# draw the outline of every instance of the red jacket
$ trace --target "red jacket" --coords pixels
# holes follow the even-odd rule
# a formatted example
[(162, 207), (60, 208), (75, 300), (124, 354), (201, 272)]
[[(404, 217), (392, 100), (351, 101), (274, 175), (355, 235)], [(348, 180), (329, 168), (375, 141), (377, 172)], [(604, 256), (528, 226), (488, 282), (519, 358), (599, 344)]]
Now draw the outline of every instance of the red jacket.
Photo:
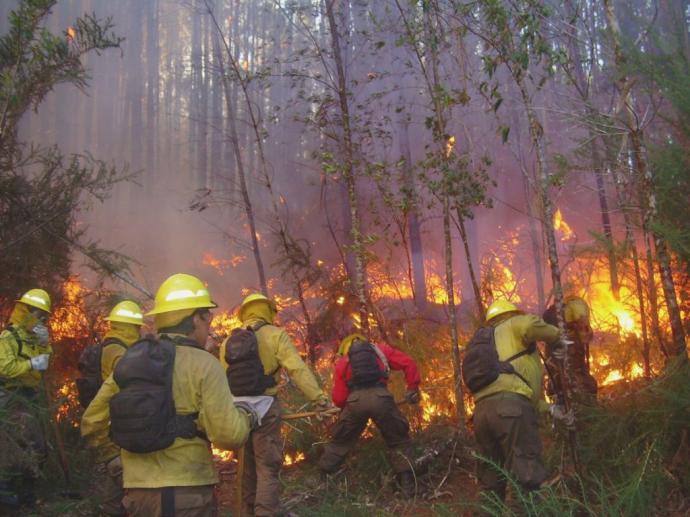
[[(404, 373), (408, 390), (416, 390), (420, 383), (420, 375), (415, 361), (410, 357), (404, 353), (386, 344), (377, 344), (377, 346), (385, 356), (389, 364), (390, 370), (402, 370)], [(335, 365), (335, 369), (334, 384), (332, 394), (332, 399), (335, 405), (341, 408), (345, 405), (350, 392), (347, 382), (352, 378), (352, 368), (350, 367), (348, 354), (339, 358)], [(381, 381), (387, 385), (387, 378), (383, 375), (384, 367), (382, 362), (378, 360), (382, 373)]]

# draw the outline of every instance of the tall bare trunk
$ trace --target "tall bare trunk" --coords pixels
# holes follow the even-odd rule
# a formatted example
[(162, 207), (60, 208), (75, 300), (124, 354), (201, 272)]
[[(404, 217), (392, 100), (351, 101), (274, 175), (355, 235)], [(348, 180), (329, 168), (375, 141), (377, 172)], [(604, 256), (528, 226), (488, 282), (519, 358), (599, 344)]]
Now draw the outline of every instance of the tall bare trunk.
[(686, 341), (678, 304), (665, 240), (661, 234), (653, 229), (652, 224), (657, 214), (657, 203), (653, 175), (647, 161), (643, 130), (639, 126), (637, 122), (638, 118), (634, 110), (634, 102), (631, 94), (633, 83), (625, 72), (627, 64), (621, 43), (621, 33), (612, 0), (604, 0), (605, 11), (608, 27), (614, 46), (614, 57), (617, 70), (619, 74), (615, 84), (620, 97), (618, 101), (618, 111), (624, 110), (629, 139), (631, 144), (642, 201), (643, 227), (643, 232), (649, 232), (653, 235), (664, 296), (671, 326), (674, 347), (672, 353), (679, 357), (687, 359)]
[(458, 229), (462, 240), (466, 258), (470, 280), (474, 294), (476, 306), (478, 313), (478, 321), (484, 320), (483, 319), (485, 312), (478, 281), (474, 269), (465, 223), (460, 209), (458, 207), (457, 211), (458, 225)]
[(342, 123), (343, 150), (344, 156), (343, 175), (346, 184), (352, 225), (351, 232), (355, 258), (355, 269), (354, 290), (358, 300), (361, 328), (365, 333), (369, 333), (367, 298), (364, 274), (365, 267), (364, 260), (365, 249), (363, 243), (362, 226), (358, 209), (359, 205), (356, 188), (356, 177), (354, 167), (354, 157), (347, 87), (345, 77), (345, 71), (342, 56), (338, 28), (334, 14), (340, 3), (339, 0), (326, 0), (325, 4), (331, 39), (334, 63), (336, 68), (337, 92)]
[[(424, 251), (421, 236), (421, 226), (418, 215), (417, 200), (412, 198), (412, 206), (407, 214), (407, 228), (409, 236), (409, 248), (411, 256), (412, 280), (415, 307), (422, 313), (427, 309), (427, 294), (424, 261)], [(398, 125), (399, 130), (400, 148), (401, 155), (404, 160), (403, 180), (408, 190), (414, 198), (416, 193), (409, 140), (409, 122), (401, 121)]]
[(260, 249), (255, 220), (253, 206), (248, 191), (243, 159), (240, 148), (235, 117), (237, 113), (233, 110), (231, 85), (225, 70), (224, 62), (221, 55), (217, 55), (217, 60), (222, 78), (225, 96), (228, 121), (229, 135), (234, 153), (237, 170), (237, 174), (247, 220), (249, 225), (252, 248), (258, 275), (260, 288), (263, 294), (268, 295), (268, 288)]

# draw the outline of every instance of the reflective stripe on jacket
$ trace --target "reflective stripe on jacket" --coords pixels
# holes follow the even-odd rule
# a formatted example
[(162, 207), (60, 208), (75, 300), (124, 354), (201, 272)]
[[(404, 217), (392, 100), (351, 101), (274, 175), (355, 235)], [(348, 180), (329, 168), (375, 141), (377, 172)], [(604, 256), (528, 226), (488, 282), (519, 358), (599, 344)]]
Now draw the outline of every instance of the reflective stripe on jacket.
[[(222, 449), (238, 448), (244, 444), (250, 432), (248, 418), (235, 408), (224, 371), (214, 356), (202, 349), (188, 346), (177, 346), (173, 376), (173, 396), (177, 412), (182, 415), (199, 412), (197, 425), (215, 446)], [(201, 438), (187, 439), (177, 438), (171, 446), (163, 450), (144, 454), (137, 454), (122, 450), (124, 488), (157, 488), (169, 486), (194, 486), (216, 484), (218, 480), (209, 443)], [(110, 415), (109, 400), (120, 390), (111, 375), (106, 380), (82, 418), (81, 432), (89, 447), (101, 447), (108, 439)]]

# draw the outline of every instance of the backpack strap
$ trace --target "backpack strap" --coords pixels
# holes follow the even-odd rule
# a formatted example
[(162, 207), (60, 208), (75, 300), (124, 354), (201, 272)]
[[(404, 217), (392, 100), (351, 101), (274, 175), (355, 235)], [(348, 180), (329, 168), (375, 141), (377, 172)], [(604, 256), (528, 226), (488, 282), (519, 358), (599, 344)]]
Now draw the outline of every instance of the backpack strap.
[[(536, 348), (536, 343), (531, 343), (529, 346), (513, 355), (503, 361), (499, 361), (501, 366), (501, 373), (515, 374), (519, 378), (532, 390), (532, 387), (525, 377), (517, 371), (515, 369), (511, 363), (520, 357), (533, 353)], [(496, 327), (493, 327), (492, 338), (495, 348), (495, 333)]]
[[(260, 329), (267, 325), (269, 325), (269, 323), (261, 319), (258, 323), (253, 326), (247, 326), (247, 330), (251, 330), (255, 333)], [(273, 377), (281, 368), (280, 363), (274, 370), (266, 374), (265, 375), (269, 377)], [(257, 346), (258, 344), (258, 338), (257, 340)]]
[(7, 329), (13, 336), (18, 346), (17, 356), (26, 359), (30, 360), (30, 357), (23, 353), (23, 341), (20, 337), (16, 329), (11, 325), (7, 325)]
[(112, 344), (116, 344), (122, 347), (123, 348), (127, 349), (127, 348), (126, 344), (120, 339), (112, 336), (105, 339), (101, 342), (101, 348), (104, 348)]
[(379, 347), (375, 344), (370, 342), (370, 344), (379, 359), (383, 363), (384, 367), (384, 373), (385, 377), (388, 377), (390, 372), (390, 366), (388, 361), (385, 355)]

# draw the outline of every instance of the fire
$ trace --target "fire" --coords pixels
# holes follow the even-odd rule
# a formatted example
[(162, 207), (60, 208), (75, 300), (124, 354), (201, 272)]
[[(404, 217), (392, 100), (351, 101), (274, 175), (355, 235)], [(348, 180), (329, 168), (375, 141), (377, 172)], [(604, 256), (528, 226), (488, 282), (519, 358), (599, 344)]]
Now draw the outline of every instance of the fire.
[(296, 452), (294, 456), (293, 456), (289, 454), (285, 454), (284, 459), (284, 465), (288, 466), (293, 465), (306, 459), (304, 453), (297, 451), (299, 452)]
[(223, 276), (226, 269), (229, 267), (235, 268), (246, 260), (245, 256), (238, 255), (233, 257), (229, 259), (219, 259), (215, 257), (209, 252), (204, 252), (202, 259), (203, 264), (214, 268), (220, 276)]
[(446, 142), (446, 157), (448, 157), (452, 154), (454, 145), (455, 145), (456, 140), (455, 136), (450, 135), (452, 136), (449, 136)]
[(77, 397), (76, 381), (70, 380), (61, 385), (55, 392), (55, 398), (57, 405), (55, 413), (55, 420), (58, 422), (69, 422), (74, 429), (79, 427), (79, 420), (77, 413), (80, 407)]
[(227, 311), (220, 311), (222, 312), (215, 313), (211, 322), (211, 329), (213, 334), (222, 337), (228, 336), (232, 330), (241, 326), (241, 322), (235, 313)]
[(555, 211), (554, 217), (554, 229), (562, 234), (564, 240), (569, 240), (574, 239), (575, 235), (570, 226), (564, 221), (560, 208)]
[(77, 33), (75, 28), (71, 26), (69, 26), (66, 31), (67, 38), (68, 42), (72, 42), (76, 39)]
[(224, 462), (228, 462), (234, 459), (235, 455), (233, 451), (219, 449), (212, 446), (212, 453), (214, 457), (219, 461)]
[(49, 325), (53, 341), (59, 341), (65, 339), (83, 339), (93, 335), (93, 330), (87, 314), (85, 303), (85, 297), (88, 293), (86, 289), (81, 285), (76, 277), (68, 279), (64, 284), (63, 289), (64, 297), (62, 305), (54, 310), (49, 320)]

